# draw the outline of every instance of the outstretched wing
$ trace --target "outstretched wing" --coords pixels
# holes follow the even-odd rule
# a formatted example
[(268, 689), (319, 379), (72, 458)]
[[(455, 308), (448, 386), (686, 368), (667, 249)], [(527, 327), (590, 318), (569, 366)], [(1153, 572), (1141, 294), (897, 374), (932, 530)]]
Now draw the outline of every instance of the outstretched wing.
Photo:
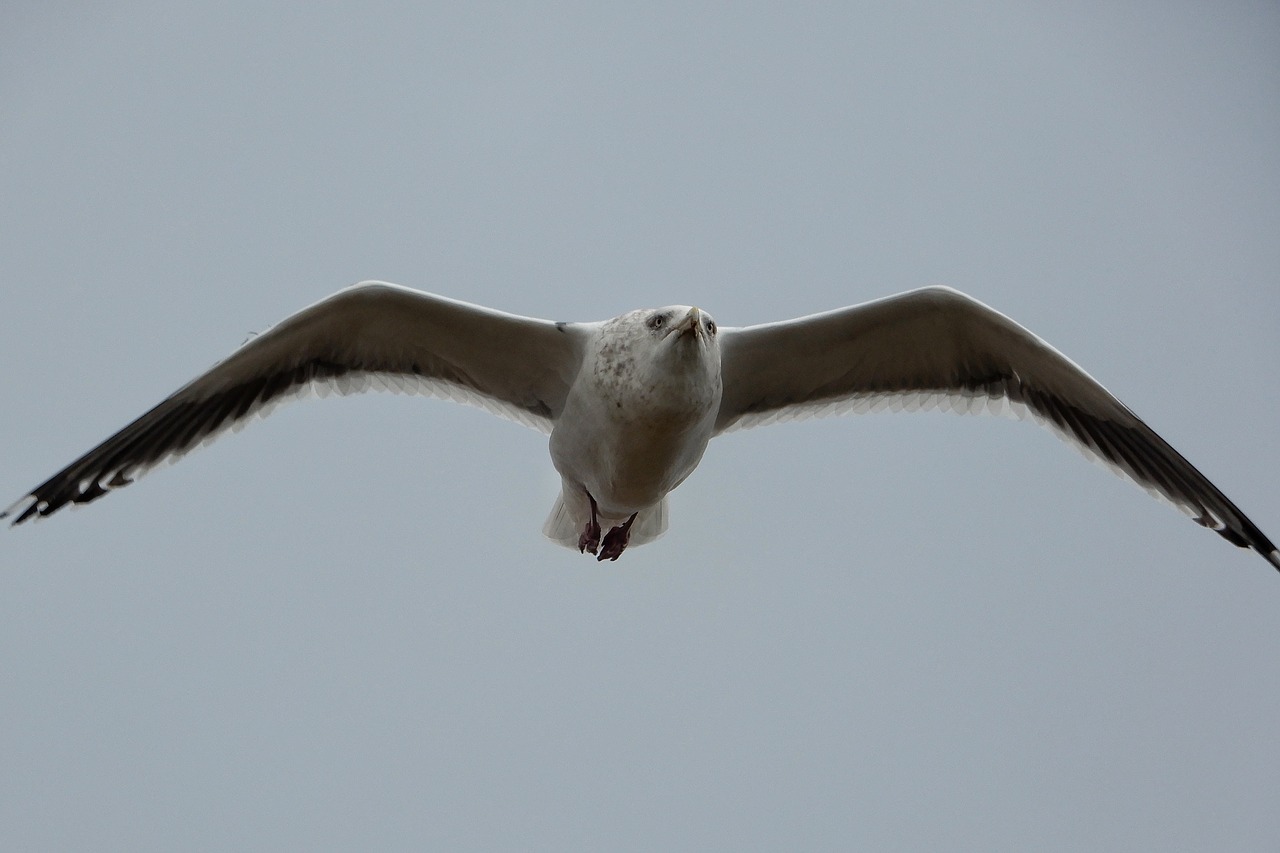
[(377, 388), (438, 396), (481, 407), (549, 434), (580, 364), (582, 339), (578, 327), (512, 315), (385, 283), (366, 282), (344, 290), (297, 313), (245, 345), (23, 497), (0, 516), (15, 515), (15, 525), (35, 516), (47, 516), (69, 503), (87, 503), (120, 486), (126, 485), (157, 464), (178, 456), (282, 402), (313, 391), (347, 393)]
[(723, 393), (716, 433), (789, 419), (892, 408), (915, 409), (937, 406), (963, 412), (1012, 410), (1053, 428), (1059, 435), (1238, 546), (1254, 548), (1280, 570), (1280, 555), (1273, 544), (1219, 489), (1114, 396), (1071, 361), (1018, 324), (968, 296), (948, 288), (927, 288), (843, 309), (779, 323), (721, 330)]

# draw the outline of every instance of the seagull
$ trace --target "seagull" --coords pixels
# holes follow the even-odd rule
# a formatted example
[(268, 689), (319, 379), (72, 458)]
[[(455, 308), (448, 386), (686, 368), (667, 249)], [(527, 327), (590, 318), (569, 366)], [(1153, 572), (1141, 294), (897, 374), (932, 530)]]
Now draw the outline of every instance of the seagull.
[(563, 484), (542, 532), (557, 543), (608, 561), (663, 534), (668, 524), (668, 495), (696, 469), (711, 438), (733, 430), (800, 418), (893, 408), (1005, 413), (1029, 417), (1237, 546), (1254, 549), (1280, 571), (1280, 554), (1273, 543), (1206, 477), (1085, 371), (1025, 328), (962, 292), (943, 287), (925, 288), (798, 319), (738, 328), (719, 328), (709, 313), (691, 305), (635, 310), (601, 322), (556, 322), (515, 315), (387, 283), (370, 280), (337, 292), (257, 336), (1, 512), (15, 524), (52, 514), (67, 505), (89, 503), (290, 399), (312, 393), (347, 393), (375, 389), (420, 393), (475, 405), (549, 435), (550, 456)]

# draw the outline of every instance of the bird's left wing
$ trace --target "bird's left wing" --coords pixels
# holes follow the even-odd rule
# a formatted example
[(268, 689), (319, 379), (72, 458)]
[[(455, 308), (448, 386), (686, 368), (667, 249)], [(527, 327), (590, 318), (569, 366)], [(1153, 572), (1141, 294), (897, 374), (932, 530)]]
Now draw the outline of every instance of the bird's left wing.
[(1114, 396), (1071, 361), (1024, 328), (972, 298), (948, 288), (927, 288), (843, 309), (784, 322), (720, 330), (723, 392), (716, 433), (789, 419), (888, 408), (918, 409), (936, 406), (962, 412), (994, 410), (1033, 417), (1085, 452), (1239, 546), (1254, 548), (1280, 570), (1280, 555), (1273, 544), (1219, 489)]
[(245, 345), (20, 499), (0, 516), (15, 515), (13, 524), (52, 513), (69, 503), (85, 503), (130, 482), (154, 466), (181, 455), (285, 401), (312, 391), (348, 393), (370, 389), (425, 393), (477, 406), (548, 433), (580, 365), (582, 338), (581, 327), (513, 315), (385, 283), (366, 282), (344, 290), (293, 315)]

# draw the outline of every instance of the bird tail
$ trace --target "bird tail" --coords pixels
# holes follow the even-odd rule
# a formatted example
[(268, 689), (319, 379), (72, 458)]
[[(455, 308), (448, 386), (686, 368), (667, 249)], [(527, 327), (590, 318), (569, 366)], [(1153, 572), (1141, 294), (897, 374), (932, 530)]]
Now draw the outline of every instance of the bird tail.
[[(586, 524), (586, 512), (572, 512), (561, 493), (557, 498), (544, 525), (543, 535), (560, 545), (577, 550), (580, 537)], [(665, 533), (668, 525), (668, 502), (665, 496), (659, 503), (639, 512), (631, 527), (628, 546), (632, 547), (645, 544), (658, 538)]]
[(642, 545), (655, 540), (665, 533), (668, 526), (668, 499), (664, 496), (659, 503), (638, 513), (637, 517), (630, 530), (629, 546), (635, 546)]

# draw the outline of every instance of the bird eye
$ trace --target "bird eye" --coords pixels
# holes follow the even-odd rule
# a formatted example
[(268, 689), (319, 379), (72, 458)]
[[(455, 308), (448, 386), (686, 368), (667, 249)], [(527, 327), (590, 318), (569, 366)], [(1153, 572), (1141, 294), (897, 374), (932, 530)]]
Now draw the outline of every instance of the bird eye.
[(706, 329), (709, 335), (715, 335), (717, 328), (715, 322), (709, 319), (706, 323)]
[(650, 328), (656, 330), (661, 328), (664, 324), (666, 317), (661, 314), (657, 314), (650, 318), (648, 324)]

